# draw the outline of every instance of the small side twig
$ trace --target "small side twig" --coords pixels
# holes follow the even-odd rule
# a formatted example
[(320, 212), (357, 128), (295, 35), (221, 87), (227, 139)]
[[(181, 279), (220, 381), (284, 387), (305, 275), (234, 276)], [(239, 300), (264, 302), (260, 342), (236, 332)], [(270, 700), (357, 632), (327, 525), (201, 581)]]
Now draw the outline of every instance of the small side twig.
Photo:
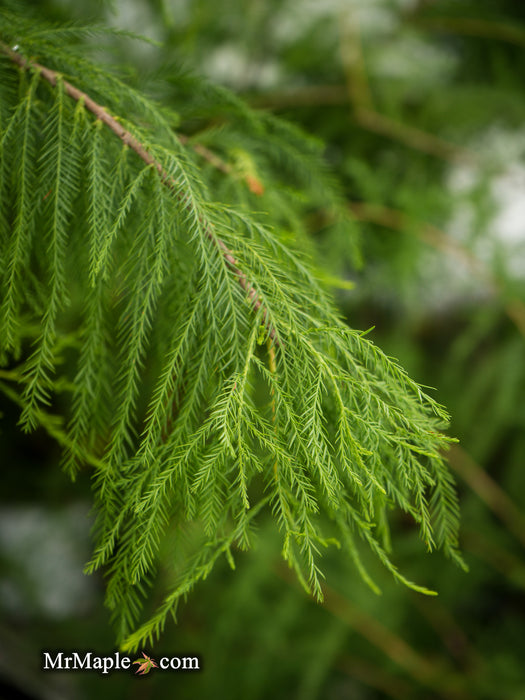
[[(215, 153), (204, 145), (197, 142), (191, 142), (187, 136), (180, 134), (178, 136), (180, 142), (185, 145), (189, 144), (198, 155), (209, 163), (218, 170), (232, 177), (239, 177), (234, 168)], [(244, 181), (250, 191), (260, 197), (264, 192), (264, 187), (259, 178), (253, 174), (248, 173), (240, 174), (240, 178)]]
[[(205, 160), (209, 162), (215, 168), (226, 174), (232, 174), (232, 167), (204, 145), (197, 143), (192, 144), (193, 150)], [(185, 145), (190, 144), (190, 139), (185, 135), (179, 134), (178, 137), (180, 142)]]

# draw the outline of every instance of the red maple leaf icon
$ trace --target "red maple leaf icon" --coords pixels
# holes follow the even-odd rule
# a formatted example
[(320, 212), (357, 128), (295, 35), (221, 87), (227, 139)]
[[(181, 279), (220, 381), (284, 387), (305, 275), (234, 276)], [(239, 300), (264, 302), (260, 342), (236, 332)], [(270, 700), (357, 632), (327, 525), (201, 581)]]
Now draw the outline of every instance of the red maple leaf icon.
[(153, 668), (158, 668), (158, 666), (153, 659), (149, 657), (143, 652), (142, 653), (143, 659), (138, 659), (132, 662), (135, 664), (139, 664), (139, 668), (137, 669), (136, 674), (144, 675), (148, 673)]

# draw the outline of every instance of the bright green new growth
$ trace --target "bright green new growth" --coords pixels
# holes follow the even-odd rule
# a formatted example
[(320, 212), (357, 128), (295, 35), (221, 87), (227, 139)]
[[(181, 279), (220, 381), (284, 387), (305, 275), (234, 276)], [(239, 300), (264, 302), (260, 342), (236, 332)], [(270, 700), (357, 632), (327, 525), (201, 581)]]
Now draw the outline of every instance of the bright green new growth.
[[(224, 553), (233, 566), (232, 549), (250, 547), (253, 524), (263, 509), (270, 509), (283, 535), (283, 556), (307, 589), (322, 599), (320, 554), (333, 543), (347, 551), (363, 578), (375, 589), (359, 556), (359, 539), (368, 545), (395, 577), (419, 591), (430, 592), (407, 581), (389, 560), (386, 512), (395, 505), (413, 517), (429, 550), (439, 547), (457, 560), (458, 510), (452, 479), (440, 453), (449, 440), (440, 433), (448, 416), (393, 360), (341, 321), (310, 260), (299, 251), (307, 247), (303, 221), (306, 210), (323, 206), (335, 225), (351, 227), (336, 187), (323, 165), (318, 144), (268, 115), (253, 112), (226, 93), (195, 82), (195, 93), (237, 122), (204, 134), (217, 155), (215, 161), (174, 133), (176, 116), (132, 89), (61, 42), (69, 35), (77, 40), (90, 32), (30, 25), (10, 14), (2, 13), (0, 76), (1, 359), (0, 389), (21, 406), (21, 426), (27, 431), (41, 425), (63, 445), (65, 469), (73, 476), (86, 464), (93, 468), (98, 542), (87, 571), (107, 568), (107, 597), (122, 645), (134, 649), (161, 632), (167, 616)], [(169, 540), (174, 562), (164, 601), (147, 621), (139, 620), (146, 590), (155, 577), (161, 543)], [(127, 146), (70, 91), (71, 85), (83, 91), (135, 140)], [(263, 184), (250, 191), (245, 174), (225, 165), (231, 143)], [(55, 81), (29, 61), (33, 55), (41, 66), (60, 71)], [(137, 152), (136, 143), (150, 156), (149, 164)], [(265, 223), (255, 208), (271, 211)]]

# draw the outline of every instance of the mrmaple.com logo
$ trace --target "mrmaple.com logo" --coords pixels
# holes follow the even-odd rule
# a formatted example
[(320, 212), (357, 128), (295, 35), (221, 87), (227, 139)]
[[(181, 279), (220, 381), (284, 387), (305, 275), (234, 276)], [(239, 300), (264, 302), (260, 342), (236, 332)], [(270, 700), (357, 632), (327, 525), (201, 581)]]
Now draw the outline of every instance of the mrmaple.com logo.
[(161, 657), (158, 662), (151, 657), (142, 652), (142, 656), (134, 660), (128, 656), (122, 655), (118, 652), (105, 656), (97, 655), (90, 651), (82, 653), (76, 652), (42, 652), (43, 661), (42, 668), (45, 671), (97, 671), (104, 675), (117, 671), (135, 670), (135, 674), (145, 675), (154, 669), (159, 669), (165, 671), (200, 671), (200, 662), (197, 656), (182, 656)]

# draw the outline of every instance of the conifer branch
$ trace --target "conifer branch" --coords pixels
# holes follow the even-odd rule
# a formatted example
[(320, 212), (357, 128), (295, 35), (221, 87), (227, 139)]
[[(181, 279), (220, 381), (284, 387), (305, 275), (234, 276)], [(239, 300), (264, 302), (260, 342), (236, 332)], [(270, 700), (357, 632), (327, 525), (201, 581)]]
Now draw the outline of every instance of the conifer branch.
[[(121, 641), (132, 634), (133, 645), (159, 632), (179, 601), (223, 554), (230, 561), (232, 547), (250, 548), (250, 522), (267, 505), (283, 538), (282, 555), (309, 592), (322, 599), (320, 553), (329, 546), (343, 547), (364, 580), (377, 591), (360, 556), (359, 539), (396, 579), (424, 594), (431, 591), (406, 579), (389, 559), (387, 510), (394, 505), (412, 516), (428, 549), (440, 547), (457, 562), (458, 504), (440, 449), (450, 440), (439, 431), (449, 421), (446, 412), (371, 342), (344, 324), (301, 249), (287, 237), (288, 221), (301, 234), (304, 208), (295, 198), (295, 191), (347, 223), (351, 218), (338, 186), (323, 165), (321, 145), (271, 115), (253, 116), (253, 153), (239, 149), (238, 170), (203, 146), (193, 150), (213, 167), (233, 177), (219, 183), (234, 193), (227, 203), (211, 203), (207, 188), (218, 178), (195, 165), (191, 140), (174, 135), (171, 114), (83, 58), (22, 38), (25, 54), (51, 58), (73, 81), (9, 48), (15, 39), (4, 39), (0, 69), (17, 75), (19, 88), (6, 93), (6, 126), (1, 139), (3, 172), (14, 161), (26, 175), (12, 183), (4, 177), (6, 219), (2, 228), (12, 272), (5, 276), (3, 290), (18, 280), (10, 313), (20, 326), (5, 349), (12, 355), (28, 320), (37, 320), (35, 351), (21, 363), (26, 426), (42, 423), (42, 405), (52, 405), (60, 383), (54, 372), (74, 376), (70, 417), (59, 437), (70, 475), (92, 454), (96, 456), (94, 483), (98, 543), (88, 571), (108, 566), (107, 601)], [(138, 627), (146, 589), (156, 578), (163, 542), (174, 533), (177, 558), (172, 585), (155, 616)], [(243, 176), (261, 172), (270, 181), (277, 168), (273, 187), (264, 193), (278, 230), (272, 231), (244, 208)], [(77, 365), (59, 369), (63, 313), (71, 302), (79, 313)], [(196, 538), (188, 549), (180, 537), (191, 522)], [(117, 117), (128, 103), (138, 111), (129, 121)], [(27, 245), (16, 237), (37, 230)], [(295, 188), (289, 198), (280, 181)], [(267, 362), (261, 357), (266, 342)]]
[[(84, 92), (66, 80), (62, 80), (64, 92), (75, 101), (80, 102), (99, 120), (103, 123), (143, 160), (147, 165), (151, 165), (158, 173), (163, 184), (175, 192), (176, 197), (184, 204), (188, 205), (185, 195), (178, 190), (176, 183), (159, 162), (140, 141), (101, 105)], [(211, 223), (201, 218), (200, 222), (208, 239), (218, 248), (246, 294), (255, 311), (261, 310), (262, 323), (267, 327), (269, 335), (277, 346), (279, 342), (275, 329), (269, 325), (267, 309), (262, 308), (262, 302), (256, 290), (244, 272), (240, 269), (233, 253), (224, 242), (215, 232)], [(38, 72), (51, 86), (56, 87), (61, 75), (56, 71), (23, 56), (2, 42), (0, 42), (0, 50), (22, 69), (30, 69)], [(207, 153), (205, 157), (210, 158)]]

